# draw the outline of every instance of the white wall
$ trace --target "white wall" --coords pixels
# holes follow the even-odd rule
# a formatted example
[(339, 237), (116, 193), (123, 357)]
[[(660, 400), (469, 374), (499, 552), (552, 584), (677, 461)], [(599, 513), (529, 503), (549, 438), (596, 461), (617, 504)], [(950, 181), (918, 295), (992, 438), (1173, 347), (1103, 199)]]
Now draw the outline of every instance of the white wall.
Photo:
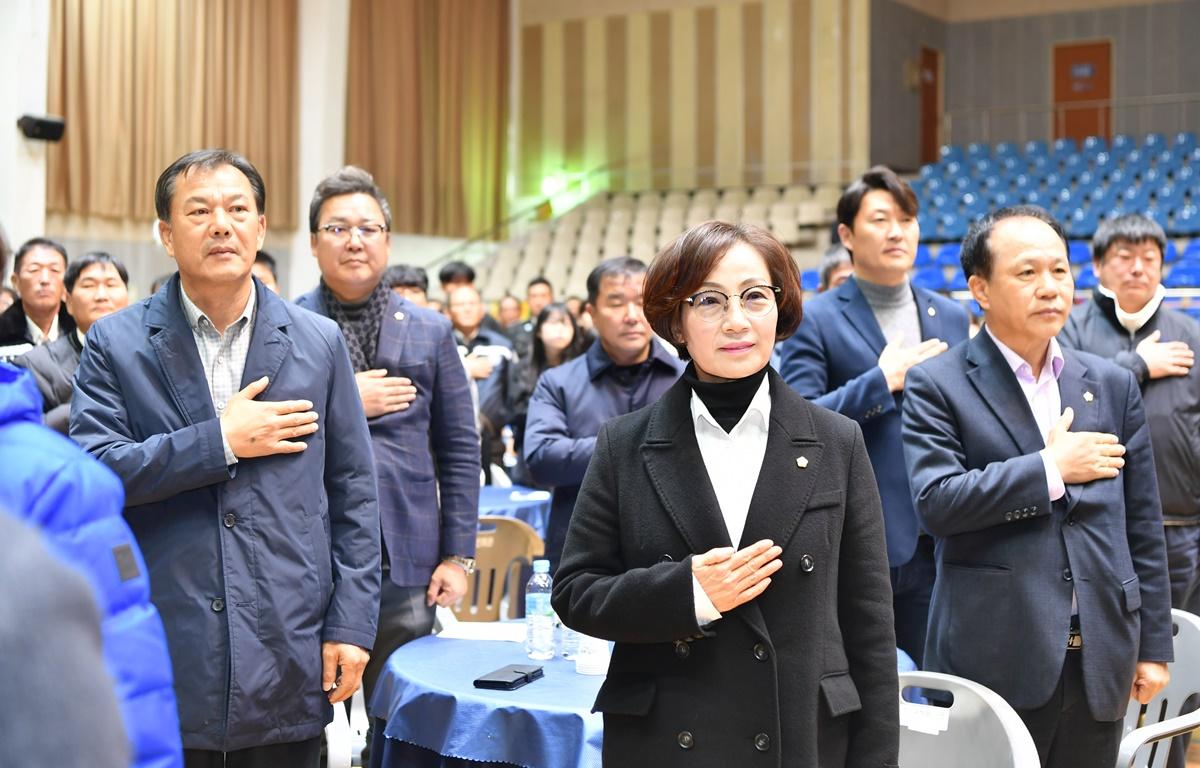
[(43, 0), (5, 0), (0, 5), (0, 68), (4, 81), (0, 91), (0, 222), (13, 249), (29, 238), (43, 234), (45, 218), (46, 142), (27, 140), (16, 126), (16, 120), (23, 114), (45, 114), (47, 96), (49, 4)]

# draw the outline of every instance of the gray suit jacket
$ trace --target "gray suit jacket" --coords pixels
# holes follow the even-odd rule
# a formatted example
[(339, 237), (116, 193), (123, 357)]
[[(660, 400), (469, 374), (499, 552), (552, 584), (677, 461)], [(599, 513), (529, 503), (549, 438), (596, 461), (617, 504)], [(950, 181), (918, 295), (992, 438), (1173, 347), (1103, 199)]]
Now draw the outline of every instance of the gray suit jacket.
[(1077, 596), (1086, 698), (1096, 720), (1113, 721), (1125, 714), (1137, 661), (1171, 661), (1173, 657), (1169, 594), (1160, 507), (1148, 430), (1139, 389), (1131, 373), (1093, 355), (1064, 349), (1065, 363), (1058, 381), (1062, 407), (1074, 409), (1072, 431), (1112, 432), (1127, 449), (1119, 477), (1066, 486), (1066, 495), (1051, 504), (1040, 452), (1045, 443), (1018, 382), (990, 335), (983, 333), (908, 372), (903, 413), (903, 444), (918, 517), (936, 540), (937, 580), (932, 597), (925, 660), (927, 669), (964, 676), (992, 688), (1017, 709), (1035, 708), (1047, 703), (1057, 685), (1065, 658), (1073, 594)]
[(13, 360), (13, 364), (26, 368), (32, 373), (43, 399), (44, 423), (64, 435), (68, 432), (71, 398), (73, 391), (75, 373), (81, 356), (82, 346), (73, 330), (62, 334), (54, 342), (35, 347), (27, 353)]

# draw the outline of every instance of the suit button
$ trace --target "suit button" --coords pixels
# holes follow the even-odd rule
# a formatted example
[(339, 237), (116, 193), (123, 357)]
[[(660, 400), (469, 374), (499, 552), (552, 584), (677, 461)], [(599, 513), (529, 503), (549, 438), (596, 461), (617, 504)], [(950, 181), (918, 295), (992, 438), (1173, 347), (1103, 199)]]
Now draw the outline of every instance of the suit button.
[(662, 563), (673, 562), (673, 558), (668, 554), (664, 554), (659, 558), (659, 562)]
[(1062, 577), (1064, 581), (1070, 582), (1074, 579), (1071, 571), (1068, 567), (1062, 571)]
[(1072, 516), (1068, 516), (1067, 519), (1067, 523), (1070, 527), (1071, 526), (1075, 525), (1076, 521), (1074, 517)]
[(681, 659), (686, 659), (690, 654), (690, 644), (681, 640), (674, 641), (674, 651), (676, 656)]
[(814, 560), (810, 554), (804, 554), (800, 559), (800, 568), (803, 573), (811, 573), (814, 569)]
[(754, 745), (757, 750), (764, 753), (770, 749), (770, 738), (768, 734), (764, 733), (759, 733), (754, 738)]
[(753, 648), (753, 654), (756, 660), (762, 662), (767, 660), (769, 656), (768, 650), (764, 644), (760, 643), (756, 643)]
[(223, 522), (225, 527), (229, 528), (233, 528), (236, 523), (236, 516), (232, 513), (228, 513), (224, 515)]
[(694, 745), (694, 741), (693, 734), (689, 731), (681, 731), (677, 736), (677, 741), (680, 747), (686, 750), (691, 749)]
[(223, 611), (225, 607), (224, 599), (220, 598), (216, 598), (211, 601), (211, 608), (213, 611), (218, 613)]
[(1012, 512), (1006, 512), (1004, 517), (1006, 521), (1011, 521), (1012, 519)]
[(1036, 513), (1038, 509), (1038, 508), (1036, 505), (1031, 507), (1032, 511)]

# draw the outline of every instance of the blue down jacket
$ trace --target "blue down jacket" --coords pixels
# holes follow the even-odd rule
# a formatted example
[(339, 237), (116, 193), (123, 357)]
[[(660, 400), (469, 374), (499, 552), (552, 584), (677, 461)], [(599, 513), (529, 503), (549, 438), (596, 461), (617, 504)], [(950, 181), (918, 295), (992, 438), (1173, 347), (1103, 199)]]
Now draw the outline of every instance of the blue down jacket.
[[(147, 569), (133, 535), (122, 516), (125, 495), (119, 479), (70, 440), (42, 426), (42, 399), (32, 376), (27, 371), (0, 363), (0, 498), (0, 506), (39, 529), (60, 559), (78, 569), (91, 583), (100, 611), (104, 658), (114, 683), (134, 759), (132, 765), (142, 768), (168, 768), (182, 765), (181, 743), (171, 667), (162, 622), (150, 599)], [(4, 588), (22, 588), (17, 583)]]

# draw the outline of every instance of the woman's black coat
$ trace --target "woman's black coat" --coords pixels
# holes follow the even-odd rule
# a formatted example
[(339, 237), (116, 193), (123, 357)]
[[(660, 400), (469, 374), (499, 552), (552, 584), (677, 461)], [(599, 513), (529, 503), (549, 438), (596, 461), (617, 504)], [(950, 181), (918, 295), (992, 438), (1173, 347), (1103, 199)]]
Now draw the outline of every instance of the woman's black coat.
[(771, 370), (769, 377), (772, 402), (767, 448), (739, 548), (768, 537), (783, 548), (782, 565), (765, 592), (702, 630), (696, 622), (690, 556), (732, 545), (697, 444), (689, 406), (691, 390), (682, 379), (653, 406), (608, 422), (602, 429), (575, 508), (553, 594), (553, 605), (566, 624), (586, 634), (616, 641), (612, 664), (594, 707), (605, 715), (604, 763), (611, 766), (812, 766), (895, 766), (898, 755), (898, 696), (893, 615), (880, 500), (861, 432), (854, 421), (804, 401)]

